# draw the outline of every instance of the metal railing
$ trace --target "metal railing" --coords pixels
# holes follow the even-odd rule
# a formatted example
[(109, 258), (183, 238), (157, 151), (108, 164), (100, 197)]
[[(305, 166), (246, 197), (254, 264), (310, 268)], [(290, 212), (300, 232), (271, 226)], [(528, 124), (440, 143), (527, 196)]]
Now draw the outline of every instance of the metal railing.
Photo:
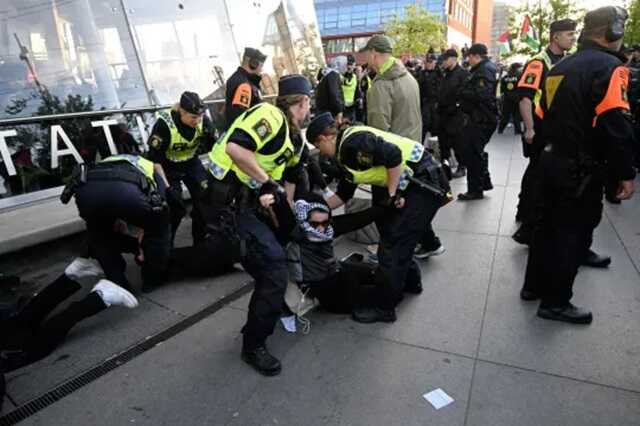
[[(173, 103), (168, 105), (161, 105), (104, 110), (56, 114), (18, 118), (6, 119), (0, 119), (0, 128), (21, 125), (31, 124), (52, 121), (58, 121), (81, 118), (103, 117), (112, 115), (137, 114), (148, 112), (154, 112), (172, 107)], [(59, 186), (32, 192), (10, 196), (5, 198), (0, 198), (0, 211), (22, 207), (31, 204), (53, 198), (58, 197), (63, 190), (63, 186)], [(205, 105), (219, 105), (224, 103), (225, 99), (217, 99), (213, 100), (204, 100)], [(266, 101), (270, 102), (276, 99), (276, 95), (269, 95), (262, 98)]]

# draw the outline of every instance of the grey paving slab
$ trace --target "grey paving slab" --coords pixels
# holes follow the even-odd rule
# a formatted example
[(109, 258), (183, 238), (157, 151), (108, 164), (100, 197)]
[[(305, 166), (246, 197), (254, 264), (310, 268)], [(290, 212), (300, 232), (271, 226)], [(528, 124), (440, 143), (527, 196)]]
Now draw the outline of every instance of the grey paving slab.
[(514, 158), (512, 158), (510, 166), (507, 184), (510, 186), (520, 188), (521, 184), (522, 177), (526, 168), (528, 164), (528, 159), (514, 154)]
[[(472, 368), (472, 360), (358, 335), (354, 335), (332, 328), (313, 328), (310, 334), (299, 338), (300, 342), (285, 356), (283, 374), (258, 386), (249, 400), (241, 404), (229, 423), (233, 425), (259, 425), (270, 424), (295, 425), (463, 425)], [(452, 405), (437, 411), (422, 398), (423, 394), (437, 388), (443, 389), (456, 400)]]
[(249, 275), (241, 271), (237, 271), (223, 276), (213, 277), (191, 277), (171, 282), (156, 289), (152, 292), (144, 295), (143, 297), (184, 315), (189, 315), (198, 311), (240, 288), (251, 279)]
[(640, 422), (640, 394), (548, 375), (480, 362), (476, 366), (472, 392), (469, 405), (468, 426), (511, 426), (515, 425), (524, 426), (555, 425), (576, 426), (637, 426)]
[[(258, 375), (240, 360), (241, 340), (239, 330), (244, 321), (244, 313), (233, 309), (223, 309), (215, 314), (79, 390), (26, 420), (24, 425), (115, 425), (132, 424), (155, 425), (224, 425), (250, 397), (257, 387), (264, 387), (271, 379)], [(284, 359), (300, 340), (297, 335), (288, 335), (278, 332), (271, 342), (272, 351)]]
[(478, 341), (483, 309), (487, 290), (494, 247), (496, 237), (476, 234), (463, 234), (445, 231), (438, 232), (447, 250), (444, 254), (421, 262), (424, 292), (419, 296), (407, 295), (397, 309), (398, 320), (391, 324), (361, 324), (351, 321), (345, 316), (341, 322), (331, 315), (325, 321), (336, 323), (358, 333), (383, 337), (391, 340), (464, 355), (474, 356)]
[(594, 247), (599, 251), (613, 256), (613, 265), (607, 270), (581, 268), (576, 279), (573, 302), (579, 306), (586, 306), (594, 311), (594, 323), (588, 326), (571, 325), (540, 319), (535, 316), (537, 302), (521, 302), (517, 296), (523, 280), (527, 250), (506, 237), (500, 237), (483, 331), (479, 358), (560, 375), (633, 390), (640, 390), (640, 371), (637, 367), (637, 360), (640, 353), (640, 318), (637, 314), (640, 309), (640, 289), (638, 275), (608, 223), (603, 223), (596, 232)]
[(499, 234), (503, 236), (511, 236), (518, 228), (519, 224), (515, 221), (515, 217), (519, 200), (518, 196), (520, 191), (519, 187), (509, 186), (505, 188), (505, 196), (503, 209), (501, 214)]
[(111, 308), (83, 321), (73, 329), (65, 342), (47, 358), (7, 375), (7, 386), (15, 400), (21, 404), (44, 393), (53, 387), (116, 354), (123, 351), (136, 343), (176, 322), (180, 317), (173, 313), (156, 305), (143, 301), (138, 308), (131, 310), (119, 307)]
[[(499, 227), (499, 223), (505, 191), (505, 187), (496, 186), (493, 190), (485, 193), (485, 198), (481, 200), (462, 202), (456, 200), (448, 204), (439, 210), (432, 224), (438, 230), (492, 234), (497, 234)], [(452, 184), (452, 189), (455, 197), (459, 193), (466, 191), (466, 183), (457, 178)]]

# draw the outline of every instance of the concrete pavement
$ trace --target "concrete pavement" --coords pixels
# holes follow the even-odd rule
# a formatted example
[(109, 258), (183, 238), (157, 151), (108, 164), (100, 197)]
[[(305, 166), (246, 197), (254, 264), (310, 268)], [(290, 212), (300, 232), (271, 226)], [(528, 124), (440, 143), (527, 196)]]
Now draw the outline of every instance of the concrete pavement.
[[(575, 285), (575, 303), (593, 309), (595, 322), (588, 326), (574, 326), (537, 319), (535, 302), (521, 302), (518, 297), (528, 250), (510, 240), (520, 179), (525, 166), (517, 138), (495, 135), (488, 149), (495, 188), (484, 200), (466, 203), (455, 202), (438, 212), (434, 225), (448, 252), (423, 263), (424, 293), (419, 296), (407, 296), (398, 310), (398, 321), (392, 324), (357, 325), (346, 316), (312, 312), (310, 334), (287, 334), (279, 327), (269, 344), (272, 351), (283, 360), (283, 375), (273, 378), (260, 377), (238, 359), (241, 343), (239, 331), (245, 319), (248, 294), (185, 330), (26, 419), (23, 424), (44, 425), (176, 425), (581, 425), (640, 425), (640, 222), (640, 196), (619, 206), (609, 205), (595, 236), (595, 249), (614, 257), (609, 270), (581, 269)], [(221, 278), (184, 280), (143, 296), (138, 310), (112, 309), (79, 325), (63, 346), (45, 360), (11, 374), (7, 389), (16, 405), (24, 404), (118, 353), (187, 317), (246, 283), (247, 276), (240, 272)], [(64, 264), (62, 253), (30, 270), (31, 277), (43, 281), (60, 272)], [(456, 401), (437, 412), (422, 398), (422, 394), (440, 387)], [(365, 247), (343, 240), (338, 252), (363, 251)], [(465, 183), (458, 179), (452, 183), (456, 192), (464, 191)], [(184, 243), (188, 230), (180, 232)]]

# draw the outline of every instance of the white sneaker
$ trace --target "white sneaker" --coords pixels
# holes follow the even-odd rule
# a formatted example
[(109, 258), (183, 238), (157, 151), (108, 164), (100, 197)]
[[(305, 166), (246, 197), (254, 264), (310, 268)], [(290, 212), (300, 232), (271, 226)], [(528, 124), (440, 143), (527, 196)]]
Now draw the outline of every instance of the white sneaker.
[(428, 250), (424, 248), (420, 245), (418, 245), (414, 251), (414, 257), (417, 259), (426, 259), (433, 256), (437, 256), (442, 254), (446, 251), (445, 250), (444, 246), (442, 244), (437, 248), (432, 250)]
[(72, 263), (67, 266), (65, 270), (65, 274), (69, 277), (73, 279), (81, 279), (87, 277), (92, 277), (102, 275), (103, 271), (96, 260), (78, 257)]
[(97, 292), (107, 306), (123, 306), (129, 308), (134, 308), (138, 306), (138, 300), (130, 292), (110, 281), (102, 278), (92, 289), (93, 292)]

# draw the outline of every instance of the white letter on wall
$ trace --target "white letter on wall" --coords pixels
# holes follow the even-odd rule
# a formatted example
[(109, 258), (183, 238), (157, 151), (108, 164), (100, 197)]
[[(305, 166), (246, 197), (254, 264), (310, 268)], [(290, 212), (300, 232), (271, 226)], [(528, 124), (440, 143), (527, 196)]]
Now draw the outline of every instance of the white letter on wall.
[(10, 130), (0, 131), (0, 154), (3, 160), (9, 176), (14, 176), (17, 174), (7, 145), (5, 139), (6, 137), (17, 136), (16, 130), (12, 129)]
[(91, 123), (92, 127), (102, 127), (110, 150), (112, 155), (117, 155), (118, 153), (112, 135), (109, 130), (109, 125), (118, 125), (118, 121), (111, 119), (113, 120), (108, 120), (92, 121)]
[(138, 127), (142, 141), (143, 151), (148, 151), (148, 147), (147, 143), (148, 135), (146, 131), (146, 127), (145, 123), (142, 118), (139, 114), (136, 114), (135, 116)]
[[(72, 154), (79, 164), (85, 163), (65, 132), (64, 131), (61, 125), (51, 125), (51, 168), (54, 169), (59, 166), (59, 157)], [(66, 149), (58, 150), (58, 134), (67, 147)]]

